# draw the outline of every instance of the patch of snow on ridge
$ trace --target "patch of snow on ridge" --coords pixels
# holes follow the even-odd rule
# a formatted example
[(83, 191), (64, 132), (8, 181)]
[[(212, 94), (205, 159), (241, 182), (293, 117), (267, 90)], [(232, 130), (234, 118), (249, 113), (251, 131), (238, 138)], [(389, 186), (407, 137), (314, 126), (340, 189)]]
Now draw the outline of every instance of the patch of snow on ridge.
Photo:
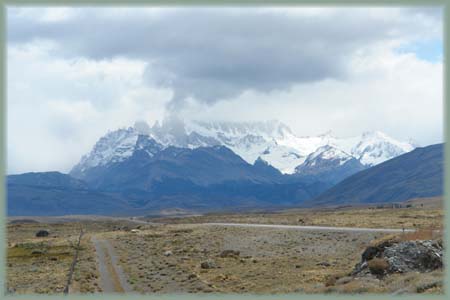
[(316, 165), (318, 160), (339, 161), (339, 165), (342, 165), (349, 160), (350, 160), (355, 157), (341, 150), (329, 145), (325, 145), (325, 146), (320, 147), (314, 152), (310, 154), (307, 158), (305, 162), (305, 164), (309, 164), (312, 166)]
[(108, 133), (97, 142), (90, 153), (84, 156), (74, 169), (78, 172), (94, 167), (122, 161), (133, 155), (135, 150), (143, 150), (150, 156), (169, 146), (194, 149), (200, 147), (225, 146), (250, 164), (254, 164), (258, 157), (285, 174), (292, 174), (296, 172), (296, 168), (309, 162), (311, 167), (320, 164), (315, 161), (318, 156), (324, 164), (326, 160), (339, 162), (340, 166), (350, 159), (354, 158), (360, 161), (363, 165), (372, 166), (412, 150), (416, 147), (410, 143), (398, 141), (381, 132), (366, 132), (358, 136), (343, 138), (335, 137), (331, 131), (318, 136), (300, 137), (296, 135), (284, 124), (278, 121), (256, 122), (207, 122), (191, 121), (185, 122), (179, 119), (172, 118), (160, 123), (156, 122), (151, 128), (146, 122), (136, 122), (134, 126), (127, 129), (121, 129)]
[(121, 129), (114, 131), (108, 133), (97, 142), (91, 152), (83, 157), (80, 162), (82, 172), (86, 169), (107, 164), (111, 162), (118, 162), (124, 160), (132, 155), (138, 138), (138, 132), (131, 127), (127, 129)]
[(405, 142), (401, 142), (394, 139), (379, 131), (373, 132), (366, 132), (362, 134), (360, 140), (352, 149), (352, 153), (356, 158), (360, 160), (362, 164), (370, 166), (376, 165), (387, 160), (402, 154), (413, 150), (414, 146), (410, 144)]

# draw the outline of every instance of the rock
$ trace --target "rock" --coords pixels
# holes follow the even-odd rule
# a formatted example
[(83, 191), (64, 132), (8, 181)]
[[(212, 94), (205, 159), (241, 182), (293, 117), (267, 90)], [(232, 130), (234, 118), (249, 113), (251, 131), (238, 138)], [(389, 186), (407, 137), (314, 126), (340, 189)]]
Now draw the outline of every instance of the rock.
[(349, 276), (347, 276), (337, 279), (335, 284), (338, 285), (346, 284), (352, 281), (353, 279), (353, 278)]
[(438, 243), (431, 241), (408, 241), (395, 244), (385, 249), (383, 255), (390, 265), (390, 272), (399, 272), (399, 273), (411, 271), (428, 272), (442, 267), (442, 248)]
[(34, 250), (30, 253), (33, 255), (40, 255), (44, 254), (44, 251), (40, 250)]
[(35, 236), (38, 237), (47, 237), (49, 235), (49, 231), (45, 230), (39, 230), (36, 234)]
[(427, 272), (442, 268), (443, 264), (442, 260), (443, 252), (442, 241), (437, 241), (429, 240), (427, 241), (406, 241), (402, 242), (396, 241), (387, 241), (379, 245), (366, 248), (361, 257), (361, 262), (356, 265), (351, 275), (356, 276), (364, 276), (368, 274), (372, 274), (380, 276), (391, 273), (399, 273), (415, 271), (422, 272)]
[(230, 257), (236, 258), (237, 257), (240, 255), (240, 251), (232, 250), (223, 250), (220, 254), (219, 256), (223, 258)]
[(208, 269), (217, 268), (217, 267), (216, 263), (212, 260), (208, 259), (210, 260), (207, 260), (201, 263), (201, 265), (200, 265), (202, 269)]
[(361, 275), (365, 275), (370, 273), (367, 267), (367, 261), (363, 261), (358, 263), (357, 263), (354, 268), (352, 272), (351, 273), (352, 276)]
[(370, 246), (368, 247), (367, 247), (363, 253), (362, 252), (361, 259), (362, 261), (366, 261), (370, 260), (378, 255), (382, 252), (382, 249), (378, 247)]
[(170, 256), (174, 253), (170, 250), (168, 250), (164, 252), (164, 256)]

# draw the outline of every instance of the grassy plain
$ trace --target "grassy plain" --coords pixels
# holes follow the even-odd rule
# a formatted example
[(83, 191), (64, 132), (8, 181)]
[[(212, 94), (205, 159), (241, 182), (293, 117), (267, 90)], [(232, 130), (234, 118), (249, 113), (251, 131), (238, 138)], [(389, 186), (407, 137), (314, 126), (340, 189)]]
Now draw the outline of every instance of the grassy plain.
[[(443, 228), (443, 210), (438, 207), (418, 207), (391, 209), (355, 208), (351, 209), (291, 210), (274, 213), (217, 214), (180, 218), (152, 218), (150, 223), (121, 219), (107, 219), (93, 216), (78, 220), (34, 218), (40, 222), (30, 222), (15, 219), (8, 224), (7, 288), (10, 293), (62, 293), (75, 249), (74, 245), (82, 227), (86, 233), (82, 240), (79, 260), (76, 266), (70, 293), (94, 293), (103, 292), (98, 257), (92, 242), (92, 237), (108, 241), (113, 247), (130, 286), (138, 293), (282, 293), (294, 292), (317, 293), (353, 293), (376, 292), (396, 293), (409, 292), (441, 293), (442, 289), (443, 270), (438, 270), (428, 273), (391, 274), (385, 278), (356, 279), (349, 276), (365, 248), (376, 240), (387, 238), (389, 234), (377, 232), (351, 232), (266, 228), (229, 227), (199, 224), (213, 222), (270, 224), (313, 225), (345, 227), (394, 228), (416, 228), (419, 232), (399, 234), (404, 239), (436, 239), (441, 234), (429, 230)], [(39, 229), (49, 230), (50, 236), (42, 238), (34, 237)], [(223, 255), (224, 250), (239, 251), (238, 255)]]

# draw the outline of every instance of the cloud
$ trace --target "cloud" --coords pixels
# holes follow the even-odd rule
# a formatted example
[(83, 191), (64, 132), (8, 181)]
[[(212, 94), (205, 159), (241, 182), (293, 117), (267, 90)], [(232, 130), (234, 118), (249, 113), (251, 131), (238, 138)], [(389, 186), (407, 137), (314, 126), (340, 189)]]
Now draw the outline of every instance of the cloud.
[[(76, 8), (68, 17), (59, 19), (57, 25), (37, 18), (25, 19), (18, 12), (9, 18), (8, 41), (12, 44), (38, 40), (49, 40), (57, 43), (59, 48), (54, 54), (71, 58), (84, 57), (95, 60), (114, 59), (122, 56), (146, 62), (145, 76), (149, 83), (174, 90), (170, 107), (174, 110), (180, 109), (189, 97), (204, 103), (214, 103), (221, 100), (230, 100), (249, 90), (264, 92), (287, 90), (297, 84), (316, 82), (327, 79), (346, 80), (351, 72), (349, 61), (359, 50), (381, 43), (404, 43), (422, 36), (439, 35), (438, 19), (439, 9), (413, 10), (370, 8), (338, 8), (321, 10), (312, 8), (267, 9), (203, 8), (151, 9), (133, 10)], [(47, 11), (46, 15), (56, 15)]]
[(32, 171), (58, 170), (67, 172), (83, 155), (89, 152), (94, 143), (109, 130), (131, 126), (137, 119), (154, 120), (163, 118), (165, 105), (173, 92), (162, 89), (154, 89), (141, 84), (145, 64), (139, 61), (122, 58), (113, 60), (69, 59), (57, 58), (51, 55), (52, 47), (40, 42), (25, 46), (8, 47), (7, 94), (8, 99), (7, 112), (7, 130), (8, 172), (13, 173)]
[(8, 118), (7, 123), (8, 173), (54, 170), (67, 171), (109, 130), (133, 125), (135, 121), (144, 120), (150, 123), (168, 117), (175, 112), (181, 117), (189, 119), (242, 121), (280, 119), (301, 135), (314, 135), (332, 129), (340, 136), (350, 136), (366, 130), (381, 130), (399, 139), (415, 138), (423, 145), (442, 141), (443, 121), (443, 60), (429, 60), (411, 44), (427, 48), (430, 42), (442, 41), (442, 8), (305, 8), (301, 7), (257, 8), (95, 8), (7, 7), (8, 36), (7, 55)]
[(183, 111), (182, 116), (187, 119), (193, 118), (209, 121), (219, 120), (230, 121), (268, 120), (276, 118), (289, 125), (295, 133), (302, 136), (317, 135), (332, 129), (337, 136), (346, 137), (359, 135), (362, 131), (380, 130), (395, 138), (406, 141), (411, 137), (422, 145), (427, 145), (443, 141), (443, 65), (421, 60), (411, 53), (400, 54), (382, 49), (375, 49), (370, 53), (366, 53), (362, 56), (353, 58), (351, 62), (353, 74), (347, 81), (330, 79), (305, 85), (301, 84), (295, 85), (288, 91), (276, 91), (265, 93), (249, 91), (231, 101), (223, 101), (207, 106), (195, 102)]

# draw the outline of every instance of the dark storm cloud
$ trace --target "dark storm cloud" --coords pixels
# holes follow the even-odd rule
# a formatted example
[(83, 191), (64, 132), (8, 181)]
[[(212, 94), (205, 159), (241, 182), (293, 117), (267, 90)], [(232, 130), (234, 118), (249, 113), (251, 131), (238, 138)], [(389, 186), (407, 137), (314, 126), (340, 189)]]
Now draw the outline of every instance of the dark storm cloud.
[[(287, 90), (295, 84), (318, 81), (329, 78), (344, 80), (348, 74), (350, 57), (360, 48), (381, 41), (405, 35), (405, 31), (414, 32), (414, 24), (401, 18), (382, 18), (378, 15), (364, 13), (364, 8), (357, 13), (352, 9), (345, 8), (336, 13), (300, 16), (280, 12), (240, 10), (190, 8), (186, 9), (168, 9), (158, 16), (137, 11), (113, 15), (103, 14), (100, 9), (81, 9), (75, 17), (57, 23), (26, 19), (26, 23), (19, 15), (11, 14), (8, 20), (8, 42), (13, 43), (23, 43), (36, 39), (48, 39), (56, 41), (62, 48), (56, 54), (71, 57), (82, 56), (97, 60), (118, 57), (136, 58), (147, 62), (146, 79), (154, 84), (172, 89), (174, 94), (170, 107), (176, 109), (189, 97), (208, 103), (235, 97), (247, 90), (266, 92), (277, 90)], [(424, 13), (434, 15), (437, 11), (431, 10)]]

